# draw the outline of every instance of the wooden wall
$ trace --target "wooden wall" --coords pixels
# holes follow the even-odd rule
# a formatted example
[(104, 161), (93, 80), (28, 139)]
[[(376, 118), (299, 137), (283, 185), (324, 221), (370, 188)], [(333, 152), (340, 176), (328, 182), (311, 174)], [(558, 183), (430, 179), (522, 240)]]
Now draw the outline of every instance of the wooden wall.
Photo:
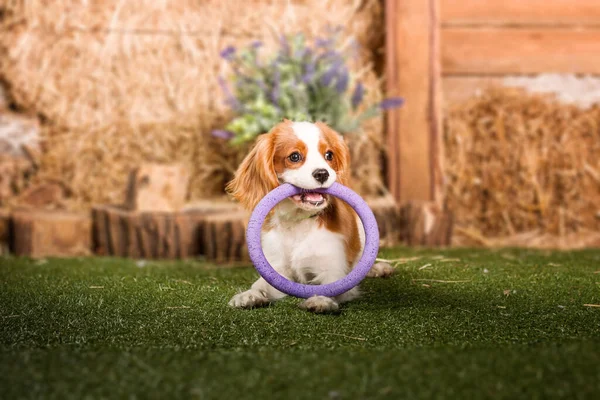
[(441, 59), (443, 75), (443, 92), (446, 103), (466, 98), (477, 89), (499, 81), (506, 75), (532, 75), (544, 73), (600, 74), (600, 0), (440, 0)]
[(442, 175), (443, 150), (441, 145), (442, 105), (462, 100), (491, 84), (500, 82), (506, 75), (531, 75), (546, 73), (600, 74), (600, 0), (386, 0), (386, 72), (388, 94), (406, 97), (404, 108), (389, 113), (387, 120), (387, 132), (389, 157), (387, 182), (391, 192), (401, 204), (411, 201), (441, 201)]

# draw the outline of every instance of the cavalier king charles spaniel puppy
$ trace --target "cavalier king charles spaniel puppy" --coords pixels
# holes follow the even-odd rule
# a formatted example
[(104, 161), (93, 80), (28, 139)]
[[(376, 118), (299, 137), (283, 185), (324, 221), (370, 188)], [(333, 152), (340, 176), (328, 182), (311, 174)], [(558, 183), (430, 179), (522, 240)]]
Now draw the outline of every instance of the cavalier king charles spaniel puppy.
[[(335, 197), (310, 191), (319, 188), (328, 188), (336, 181), (349, 187), (350, 161), (349, 149), (341, 136), (324, 123), (294, 122), (284, 120), (266, 134), (260, 135), (254, 147), (243, 161), (227, 188), (228, 192), (248, 210), (252, 210), (267, 193), (282, 183), (290, 183), (307, 191), (289, 198), (276, 205), (265, 221), (261, 237), (264, 254), (273, 268), (286, 278), (300, 283), (321, 284), (331, 283), (346, 276), (361, 256), (364, 244), (364, 230), (358, 216), (350, 206)], [(247, 291), (237, 294), (230, 300), (229, 305), (240, 308), (252, 308), (266, 305), (286, 295), (272, 287), (261, 277)], [(318, 313), (337, 311), (340, 304), (356, 298), (360, 293), (356, 287), (334, 298), (314, 296), (301, 302), (301, 308)], [(370, 270), (368, 277), (388, 276), (394, 271), (390, 265), (378, 262)]]

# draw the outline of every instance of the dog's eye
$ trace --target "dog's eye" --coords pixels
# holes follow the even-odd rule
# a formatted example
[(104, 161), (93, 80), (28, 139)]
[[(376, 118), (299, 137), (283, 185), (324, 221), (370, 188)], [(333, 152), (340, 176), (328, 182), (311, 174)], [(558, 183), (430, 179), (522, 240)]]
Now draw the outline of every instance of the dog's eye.
[(324, 156), (327, 161), (329, 161), (333, 160), (333, 152), (329, 151), (327, 151)]
[(299, 162), (302, 158), (301, 154), (297, 152), (293, 152), (288, 158), (291, 162), (295, 163)]

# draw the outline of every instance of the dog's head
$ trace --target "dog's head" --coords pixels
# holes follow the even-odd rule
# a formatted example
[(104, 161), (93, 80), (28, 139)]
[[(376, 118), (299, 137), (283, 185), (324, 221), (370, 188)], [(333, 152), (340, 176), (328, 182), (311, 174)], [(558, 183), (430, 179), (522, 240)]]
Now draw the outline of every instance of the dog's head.
[(324, 123), (294, 122), (286, 120), (276, 126), (268, 133), (259, 136), (255, 145), (238, 169), (233, 180), (227, 186), (228, 192), (248, 209), (253, 209), (263, 197), (281, 183), (290, 183), (307, 191), (290, 199), (296, 207), (311, 212), (325, 209), (329, 202), (328, 196), (310, 191), (319, 188), (329, 188), (335, 181), (348, 186), (350, 157), (348, 148), (342, 137)]

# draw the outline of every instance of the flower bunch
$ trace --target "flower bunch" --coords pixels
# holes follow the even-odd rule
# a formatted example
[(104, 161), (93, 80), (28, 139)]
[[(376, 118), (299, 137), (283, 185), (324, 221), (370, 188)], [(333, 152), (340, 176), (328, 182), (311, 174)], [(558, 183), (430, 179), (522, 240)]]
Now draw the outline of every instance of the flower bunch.
[(330, 38), (317, 38), (311, 46), (307, 42), (302, 34), (281, 37), (277, 52), (266, 60), (261, 56), (262, 43), (254, 42), (247, 48), (239, 51), (233, 47), (228, 47), (221, 52), (221, 57), (229, 63), (233, 71), (231, 81), (227, 82), (223, 77), (219, 77), (219, 84), (224, 93), (227, 105), (237, 114), (223, 130), (213, 130), (213, 136), (229, 140), (232, 145), (242, 144), (253, 140), (257, 135), (268, 132), (272, 127), (284, 118), (296, 121), (323, 121), (342, 134), (360, 131), (360, 124), (365, 120), (376, 116), (383, 110), (400, 106), (404, 101), (400, 98), (390, 98), (366, 108), (361, 114), (357, 111), (365, 96), (365, 89), (362, 83), (356, 80), (347, 66), (349, 60), (356, 51), (356, 46), (340, 46), (340, 30), (330, 31)]

